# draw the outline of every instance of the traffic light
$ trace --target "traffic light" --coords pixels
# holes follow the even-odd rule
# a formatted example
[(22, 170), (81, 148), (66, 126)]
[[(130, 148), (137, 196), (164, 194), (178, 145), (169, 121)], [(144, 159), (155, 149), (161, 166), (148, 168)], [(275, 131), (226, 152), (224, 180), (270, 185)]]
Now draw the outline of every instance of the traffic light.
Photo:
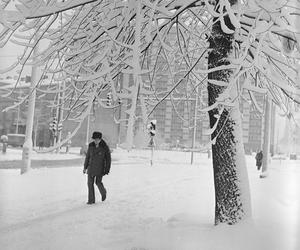
[(107, 92), (107, 97), (106, 106), (111, 106), (112, 104), (112, 99), (111, 92), (109, 92), (108, 94)]
[(147, 127), (148, 129), (148, 133), (149, 131), (150, 136), (155, 136), (156, 132), (156, 120), (151, 120)]
[(57, 118), (55, 117), (54, 116), (52, 122), (50, 122), (49, 127), (49, 128), (54, 134), (56, 132), (57, 128)]
[[(116, 99), (118, 99), (118, 105), (121, 105), (122, 103), (121, 97), (120, 96)], [(121, 94), (122, 92), (122, 90), (119, 90), (118, 93)]]

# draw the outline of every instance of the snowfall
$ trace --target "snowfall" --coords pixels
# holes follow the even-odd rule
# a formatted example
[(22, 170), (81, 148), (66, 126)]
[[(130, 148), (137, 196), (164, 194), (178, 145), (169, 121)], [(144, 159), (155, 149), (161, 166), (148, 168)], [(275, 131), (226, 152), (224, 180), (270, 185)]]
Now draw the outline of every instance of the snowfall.
[[(300, 160), (271, 159), (267, 178), (260, 178), (255, 166), (254, 156), (246, 156), (252, 200), (252, 219), (233, 226), (225, 225), (214, 226), (214, 190), (211, 159), (204, 153), (194, 153), (194, 163), (190, 164), (191, 152), (167, 151), (154, 151), (154, 165), (150, 165), (150, 150), (135, 150), (128, 152), (121, 149), (115, 149), (112, 154), (113, 161), (110, 174), (102, 179), (108, 191), (107, 199), (103, 203), (96, 188), (96, 205), (86, 205), (87, 197), (86, 175), (82, 173), (82, 157), (77, 154), (34, 154), (33, 158), (44, 159), (57, 159), (78, 158), (78, 164), (66, 167), (45, 167), (32, 169), (22, 176), (19, 169), (0, 169), (0, 250), (10, 249), (22, 250), (69, 249), (128, 250), (274, 250), (300, 250)], [(0, 164), (4, 165), (8, 161), (21, 159), (21, 151), (9, 149), (6, 155), (0, 154)]]

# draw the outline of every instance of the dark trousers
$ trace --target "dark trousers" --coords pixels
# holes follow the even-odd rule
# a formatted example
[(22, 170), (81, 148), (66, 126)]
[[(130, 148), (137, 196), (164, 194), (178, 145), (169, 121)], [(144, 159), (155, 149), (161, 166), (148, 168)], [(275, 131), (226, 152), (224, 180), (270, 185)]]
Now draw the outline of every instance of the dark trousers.
[(95, 202), (95, 198), (94, 183), (96, 179), (96, 184), (100, 192), (101, 196), (106, 195), (106, 190), (102, 182), (102, 176), (98, 176), (88, 175), (88, 202)]

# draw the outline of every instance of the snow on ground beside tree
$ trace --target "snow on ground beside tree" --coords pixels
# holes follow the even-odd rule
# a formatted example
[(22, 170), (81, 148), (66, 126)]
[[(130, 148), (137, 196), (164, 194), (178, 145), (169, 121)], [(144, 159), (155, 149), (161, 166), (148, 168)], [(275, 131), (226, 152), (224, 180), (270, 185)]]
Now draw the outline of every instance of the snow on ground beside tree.
[(254, 157), (247, 157), (247, 161), (252, 199), (253, 221), (247, 221), (235, 226), (222, 225), (214, 227), (214, 193), (211, 161), (206, 154), (195, 154), (195, 165), (189, 165), (190, 153), (155, 151), (155, 164), (152, 168), (149, 161), (150, 151), (130, 151), (114, 150), (113, 155), (113, 165), (109, 176), (104, 177), (104, 183), (108, 190), (107, 200), (102, 203), (98, 191), (95, 205), (89, 206), (85, 204), (87, 196), (86, 176), (82, 174), (82, 166), (63, 168), (44, 168), (31, 170), (27, 175), (20, 175), (18, 170), (0, 170), (0, 239), (1, 249), (90, 249), (113, 250), (191, 250), (195, 249), (232, 250), (275, 250), (300, 250), (299, 234), (300, 228), (300, 182), (300, 161), (271, 161), (268, 178), (260, 179), (255, 167)]

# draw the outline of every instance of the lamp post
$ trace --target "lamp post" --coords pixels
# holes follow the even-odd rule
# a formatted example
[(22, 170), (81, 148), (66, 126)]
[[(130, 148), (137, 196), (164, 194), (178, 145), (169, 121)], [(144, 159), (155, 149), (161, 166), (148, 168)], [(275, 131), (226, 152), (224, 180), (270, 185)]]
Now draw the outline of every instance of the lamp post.
[(90, 132), (89, 134), (90, 126), (90, 112), (87, 116), (87, 124), (86, 135), (86, 139), (85, 143), (86, 149), (88, 147), (90, 135), (89, 137)]
[(194, 152), (196, 136), (197, 124), (197, 117), (198, 101), (198, 95), (199, 85), (196, 89), (195, 105), (194, 109), (195, 107), (194, 114), (194, 121), (193, 136), (192, 143), (191, 160), (191, 164), (193, 164), (194, 156)]

